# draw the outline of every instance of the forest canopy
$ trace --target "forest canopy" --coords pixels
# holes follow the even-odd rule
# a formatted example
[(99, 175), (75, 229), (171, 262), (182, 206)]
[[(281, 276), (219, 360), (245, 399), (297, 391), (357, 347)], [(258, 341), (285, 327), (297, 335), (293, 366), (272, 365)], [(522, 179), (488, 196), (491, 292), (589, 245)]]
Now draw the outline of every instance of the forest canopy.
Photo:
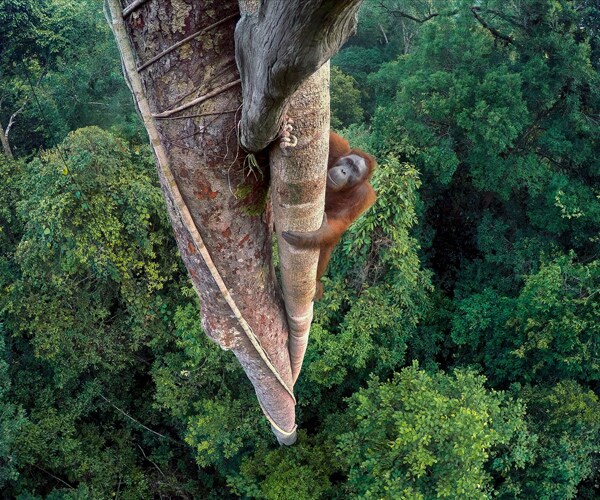
[(299, 440), (293, 447), (279, 448), (263, 420), (251, 386), (233, 355), (220, 349), (202, 333), (197, 298), (177, 251), (148, 142), (125, 83), (113, 37), (97, 0), (6, 0), (0, 3), (0, 296), (0, 493), (7, 498), (393, 498), (598, 498), (600, 489), (600, 9), (594, 0), (462, 1), (364, 0), (356, 34), (332, 60), (331, 87), (332, 129), (380, 160), (371, 182), (378, 194), (377, 203), (350, 228), (333, 255), (326, 278), (325, 295), (317, 304), (303, 371), (297, 385)]

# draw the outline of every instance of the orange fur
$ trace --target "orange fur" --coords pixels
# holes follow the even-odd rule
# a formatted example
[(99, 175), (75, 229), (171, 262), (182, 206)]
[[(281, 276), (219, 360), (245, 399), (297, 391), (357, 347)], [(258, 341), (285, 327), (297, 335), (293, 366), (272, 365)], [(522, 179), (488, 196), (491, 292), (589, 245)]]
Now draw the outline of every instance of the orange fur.
[(360, 150), (350, 148), (348, 141), (334, 132), (330, 132), (328, 163), (328, 170), (333, 167), (340, 158), (353, 154), (361, 156), (366, 161), (368, 168), (367, 176), (358, 184), (348, 189), (336, 192), (327, 188), (325, 198), (325, 212), (326, 216), (320, 229), (310, 232), (303, 233), (295, 232), (286, 232), (283, 236), (289, 243), (299, 247), (308, 248), (320, 247), (320, 251), (317, 272), (317, 290), (315, 296), (316, 301), (321, 297), (323, 288), (320, 279), (325, 272), (334, 248), (339, 241), (342, 235), (357, 218), (375, 202), (376, 194), (368, 181), (376, 164), (375, 158)]

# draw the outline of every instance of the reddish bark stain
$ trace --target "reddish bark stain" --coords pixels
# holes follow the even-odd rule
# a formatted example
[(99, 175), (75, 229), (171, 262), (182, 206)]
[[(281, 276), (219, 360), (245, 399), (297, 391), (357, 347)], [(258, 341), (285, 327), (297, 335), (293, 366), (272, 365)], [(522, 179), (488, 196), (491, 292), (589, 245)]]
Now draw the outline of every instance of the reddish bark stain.
[(196, 252), (196, 248), (194, 244), (190, 241), (187, 246), (188, 252), (191, 254), (195, 254)]
[(231, 229), (229, 226), (227, 229), (221, 232), (224, 238), (229, 238), (231, 235), (232, 234)]
[(249, 234), (247, 234), (239, 241), (238, 246), (242, 246), (248, 241), (250, 237)]
[(214, 199), (218, 194), (218, 192), (212, 190), (210, 184), (200, 181), (199, 181), (196, 187), (198, 188), (194, 190), (194, 196), (199, 199)]

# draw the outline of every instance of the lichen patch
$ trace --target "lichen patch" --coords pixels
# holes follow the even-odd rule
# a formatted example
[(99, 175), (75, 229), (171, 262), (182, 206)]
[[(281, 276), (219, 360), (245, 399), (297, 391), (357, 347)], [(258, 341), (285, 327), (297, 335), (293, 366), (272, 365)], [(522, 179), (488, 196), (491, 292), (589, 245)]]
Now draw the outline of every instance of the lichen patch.
[(173, 33), (177, 32), (186, 33), (186, 22), (189, 15), (192, 9), (192, 6), (185, 2), (181, 0), (171, 0), (172, 14), (171, 20), (173, 24), (171, 24)]

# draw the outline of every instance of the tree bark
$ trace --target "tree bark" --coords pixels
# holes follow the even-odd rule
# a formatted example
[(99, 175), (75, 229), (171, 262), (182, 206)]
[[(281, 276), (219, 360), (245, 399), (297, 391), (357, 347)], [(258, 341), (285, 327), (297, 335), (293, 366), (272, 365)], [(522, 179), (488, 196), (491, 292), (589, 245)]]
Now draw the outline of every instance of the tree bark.
[[(120, 49), (124, 70), (156, 155), (159, 177), (181, 255), (201, 300), (203, 330), (223, 348), (233, 350), (253, 385), (260, 404), (280, 444), (292, 444), (296, 438), (294, 383), (300, 370), (310, 328), (318, 251), (296, 251), (279, 239), (287, 311), (291, 334), (288, 351), (288, 328), (284, 308), (271, 263), (271, 212), (267, 197), (269, 176), (247, 170), (244, 153), (238, 146), (238, 133), (247, 149), (257, 152), (269, 145), (281, 129), (283, 115), (288, 106), (296, 121), (293, 133), (299, 138), (295, 148), (270, 148), (277, 230), (314, 230), (320, 226), (323, 213), (329, 126), (328, 65), (322, 66), (356, 27), (356, 13), (362, 0), (337, 1), (333, 0), (240, 0), (242, 19), (235, 30), (238, 49), (234, 48), (234, 26), (240, 15), (236, 0), (164, 0), (134, 0), (122, 5), (120, 0), (106, 0), (110, 10), (113, 30)], [(304, 81), (319, 67), (324, 66), (311, 79)]]
[(266, 148), (277, 136), (283, 122), (283, 115), (291, 97), (303, 82), (335, 54), (356, 28), (358, 10), (363, 0), (263, 0), (257, 13), (243, 15), (235, 30), (236, 58), (242, 81), (244, 107), (241, 114), (240, 141), (245, 150), (256, 152)]
[(293, 248), (280, 236), (284, 230), (309, 231), (318, 229), (322, 224), (328, 151), (329, 117), (329, 59), (356, 29), (357, 12), (362, 0), (340, 2), (335, 0), (265, 0), (260, 3), (253, 0), (239, 0), (242, 17), (236, 28), (236, 59), (242, 79), (243, 105), (240, 127), (240, 141), (247, 150), (256, 151), (265, 147), (281, 132), (285, 112), (294, 120), (294, 138), (299, 141), (294, 148), (272, 148), (270, 157), (272, 184), (271, 194), (278, 237), (283, 290), (289, 329), (289, 347), (292, 375), (295, 382), (299, 376), (308, 342), (309, 331), (313, 316), (313, 298), (315, 293), (316, 273), (319, 251)]
[[(159, 176), (180, 252), (200, 297), (204, 331), (223, 348), (232, 350), (245, 370), (253, 385), (260, 403), (279, 441), (290, 445), (295, 439), (295, 400), (291, 394), (292, 380), (287, 344), (287, 326), (271, 263), (270, 211), (265, 209), (268, 185), (260, 175), (248, 175), (244, 170), (244, 155), (238, 148), (236, 133), (236, 113), (241, 104), (241, 87), (232, 83), (239, 78), (235, 64), (233, 35), (238, 9), (236, 0), (207, 0), (190, 4), (182, 0), (143, 3), (126, 18), (126, 26), (122, 26), (122, 7), (119, 0), (108, 0), (113, 26), (128, 79), (150, 137), (157, 159)], [(229, 293), (223, 293), (201, 253), (203, 241)], [(228, 302), (229, 294), (259, 342), (260, 352)], [(165, 54), (140, 72), (136, 69), (163, 52)], [(174, 45), (187, 38), (188, 42), (170, 50)]]
[(316, 273), (319, 254), (319, 249), (297, 249), (288, 244), (281, 236), (282, 230), (311, 231), (320, 228), (323, 219), (329, 138), (329, 61), (300, 86), (292, 97), (286, 113), (293, 119), (293, 133), (298, 141), (295, 147), (273, 148), (271, 154), (271, 193), (275, 224), (278, 240), (283, 291), (289, 328), (289, 347), (292, 375), (295, 383), (299, 375), (307, 346), (310, 327), (313, 316), (313, 298), (315, 293)]
[(12, 160), (14, 157), (7, 137), (1, 122), (0, 124), (0, 140), (5, 155)]

